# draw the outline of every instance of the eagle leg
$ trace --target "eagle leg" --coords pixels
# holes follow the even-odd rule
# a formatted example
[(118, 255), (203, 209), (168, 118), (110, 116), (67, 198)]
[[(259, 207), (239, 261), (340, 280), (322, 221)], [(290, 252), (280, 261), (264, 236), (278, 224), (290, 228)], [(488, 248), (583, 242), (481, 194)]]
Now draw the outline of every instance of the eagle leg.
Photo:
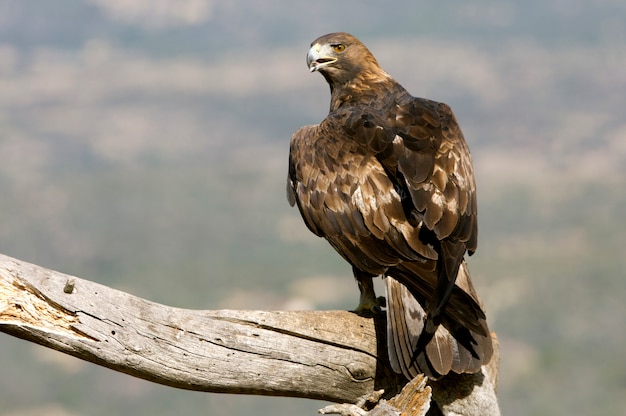
[(360, 299), (358, 307), (353, 311), (359, 315), (372, 316), (381, 313), (382, 309), (385, 305), (385, 299), (383, 296), (377, 297), (375, 293), (373, 281), (373, 276), (370, 274), (354, 268), (352, 269), (360, 291)]

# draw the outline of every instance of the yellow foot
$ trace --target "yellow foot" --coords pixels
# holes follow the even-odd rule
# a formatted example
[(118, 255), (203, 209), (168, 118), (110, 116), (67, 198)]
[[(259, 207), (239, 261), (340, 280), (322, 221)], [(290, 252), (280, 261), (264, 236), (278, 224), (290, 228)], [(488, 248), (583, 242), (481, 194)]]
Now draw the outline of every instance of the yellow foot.
[(361, 302), (353, 312), (357, 313), (358, 315), (370, 317), (371, 316), (377, 315), (383, 312), (383, 309), (386, 305), (386, 299), (382, 296), (377, 297), (379, 298), (374, 298), (363, 300)]

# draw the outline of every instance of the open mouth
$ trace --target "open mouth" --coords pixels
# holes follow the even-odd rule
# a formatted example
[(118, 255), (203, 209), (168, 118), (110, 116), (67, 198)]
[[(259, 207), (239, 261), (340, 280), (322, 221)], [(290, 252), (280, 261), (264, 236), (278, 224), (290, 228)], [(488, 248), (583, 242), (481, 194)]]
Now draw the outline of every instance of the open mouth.
[(311, 61), (310, 68), (309, 66), (311, 72), (317, 70), (321, 67), (333, 62), (337, 60), (334, 58), (320, 58), (316, 60), (312, 62)]

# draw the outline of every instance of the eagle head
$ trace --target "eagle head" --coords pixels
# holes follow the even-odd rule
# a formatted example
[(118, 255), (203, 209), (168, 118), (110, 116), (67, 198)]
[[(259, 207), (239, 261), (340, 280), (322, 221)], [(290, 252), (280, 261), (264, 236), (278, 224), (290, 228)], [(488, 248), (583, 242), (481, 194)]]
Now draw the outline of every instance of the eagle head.
[(331, 85), (336, 84), (344, 84), (365, 73), (382, 71), (373, 55), (356, 37), (344, 32), (337, 32), (328, 34), (320, 37), (311, 43), (311, 46), (307, 54), (307, 64), (310, 71), (313, 72), (318, 71), (323, 75)]

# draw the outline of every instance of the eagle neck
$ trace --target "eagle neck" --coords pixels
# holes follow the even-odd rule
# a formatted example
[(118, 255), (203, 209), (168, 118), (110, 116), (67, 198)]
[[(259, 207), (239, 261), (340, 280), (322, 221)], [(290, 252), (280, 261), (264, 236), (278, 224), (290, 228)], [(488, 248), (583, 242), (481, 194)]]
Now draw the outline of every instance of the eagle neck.
[(340, 82), (327, 78), (331, 92), (330, 112), (334, 111), (344, 106), (367, 105), (378, 102), (382, 94), (387, 96), (391, 93), (395, 93), (405, 90), (385, 72), (381, 70), (377, 73), (361, 73), (345, 82)]

